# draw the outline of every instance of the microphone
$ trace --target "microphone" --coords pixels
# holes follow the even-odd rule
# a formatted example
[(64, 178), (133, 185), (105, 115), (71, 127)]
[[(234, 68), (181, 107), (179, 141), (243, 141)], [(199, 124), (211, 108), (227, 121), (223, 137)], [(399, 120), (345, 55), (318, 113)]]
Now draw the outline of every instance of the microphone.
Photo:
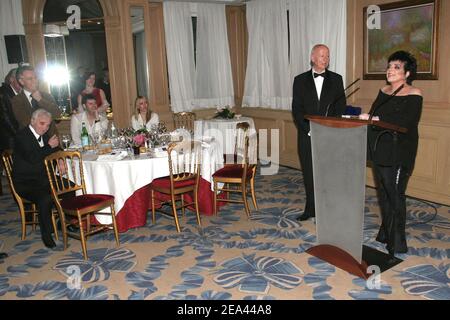
[(354, 81), (344, 89), (344, 93), (336, 99), (327, 105), (325, 116), (326, 117), (328, 116), (329, 108), (341, 99), (345, 97), (347, 98), (353, 94), (361, 88), (358, 88), (347, 96), (346, 97), (345, 91), (347, 90), (357, 82), (361, 79), (359, 78), (358, 78)]
[(403, 84), (398, 88), (385, 100), (381, 102), (381, 103), (374, 107), (373, 106), (369, 112), (369, 116), (368, 121), (370, 122), (372, 119), (375, 113), (378, 109), (389, 101), (395, 96), (397, 95), (400, 90), (404, 87), (404, 84)]

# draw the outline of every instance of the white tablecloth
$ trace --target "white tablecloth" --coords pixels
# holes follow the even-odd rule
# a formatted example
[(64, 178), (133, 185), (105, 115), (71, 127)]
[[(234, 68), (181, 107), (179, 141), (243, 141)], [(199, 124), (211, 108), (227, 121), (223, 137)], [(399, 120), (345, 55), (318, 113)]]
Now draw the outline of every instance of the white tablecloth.
[[(115, 208), (116, 214), (122, 208), (126, 200), (137, 190), (152, 182), (155, 179), (169, 175), (168, 158), (151, 158), (147, 155), (143, 154), (130, 159), (128, 157), (119, 161), (97, 161), (89, 157), (83, 158), (83, 166), (86, 189), (87, 193), (109, 194), (115, 196)], [(202, 142), (202, 161), (201, 172), (202, 178), (210, 182), (212, 181), (212, 174), (223, 166), (221, 159), (222, 155), (217, 142), (213, 141), (209, 143)], [(111, 218), (103, 215), (97, 215), (96, 217), (99, 222), (105, 224), (111, 223)]]
[(249, 117), (242, 117), (238, 119), (222, 119), (196, 120), (194, 123), (194, 137), (196, 140), (200, 140), (204, 137), (211, 137), (218, 142), (223, 154), (233, 154), (234, 152), (236, 137), (236, 125), (241, 122), (248, 122), (250, 126), (249, 139), (249, 159), (250, 163), (256, 163), (257, 157), (257, 139), (254, 121)]

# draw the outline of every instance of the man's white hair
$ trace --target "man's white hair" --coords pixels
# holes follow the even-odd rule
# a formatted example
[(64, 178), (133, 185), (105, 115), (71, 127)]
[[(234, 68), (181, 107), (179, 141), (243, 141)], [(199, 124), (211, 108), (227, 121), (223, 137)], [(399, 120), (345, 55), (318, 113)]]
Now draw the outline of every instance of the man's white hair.
[(31, 121), (33, 121), (39, 118), (43, 117), (47, 117), (51, 120), (52, 119), (52, 115), (47, 110), (40, 108), (33, 112), (31, 117)]

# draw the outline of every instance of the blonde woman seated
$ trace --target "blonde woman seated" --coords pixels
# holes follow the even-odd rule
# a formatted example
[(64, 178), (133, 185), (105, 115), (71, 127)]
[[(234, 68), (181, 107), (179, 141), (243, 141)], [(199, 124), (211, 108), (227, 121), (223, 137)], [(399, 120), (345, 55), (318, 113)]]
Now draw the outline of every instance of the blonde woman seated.
[(84, 122), (89, 135), (99, 137), (98, 135), (102, 133), (106, 133), (108, 126), (108, 120), (105, 115), (99, 113), (97, 104), (95, 96), (91, 94), (88, 94), (82, 97), (82, 103), (85, 111), (77, 114), (72, 115), (71, 120), (71, 132), (72, 138), (74, 145), (81, 146), (81, 139), (82, 125)]
[(135, 114), (131, 118), (131, 125), (134, 130), (138, 130), (144, 128), (150, 130), (153, 125), (157, 125), (159, 122), (159, 117), (157, 113), (151, 111), (148, 106), (148, 99), (143, 96), (138, 96), (135, 101)]

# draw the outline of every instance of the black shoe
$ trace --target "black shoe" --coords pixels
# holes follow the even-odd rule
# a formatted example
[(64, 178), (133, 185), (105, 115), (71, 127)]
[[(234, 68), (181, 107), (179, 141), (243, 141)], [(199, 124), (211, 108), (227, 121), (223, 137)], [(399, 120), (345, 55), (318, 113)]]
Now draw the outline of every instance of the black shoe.
[(315, 214), (313, 214), (309, 212), (304, 212), (303, 214), (299, 216), (296, 220), (299, 221), (304, 221), (309, 219), (310, 218), (315, 217)]
[(42, 240), (44, 244), (46, 247), (51, 249), (52, 248), (56, 247), (56, 245), (52, 237), (51, 236), (51, 235), (47, 236), (42, 236)]
[(8, 257), (7, 253), (1, 252), (0, 255), (0, 259), (4, 259)]

